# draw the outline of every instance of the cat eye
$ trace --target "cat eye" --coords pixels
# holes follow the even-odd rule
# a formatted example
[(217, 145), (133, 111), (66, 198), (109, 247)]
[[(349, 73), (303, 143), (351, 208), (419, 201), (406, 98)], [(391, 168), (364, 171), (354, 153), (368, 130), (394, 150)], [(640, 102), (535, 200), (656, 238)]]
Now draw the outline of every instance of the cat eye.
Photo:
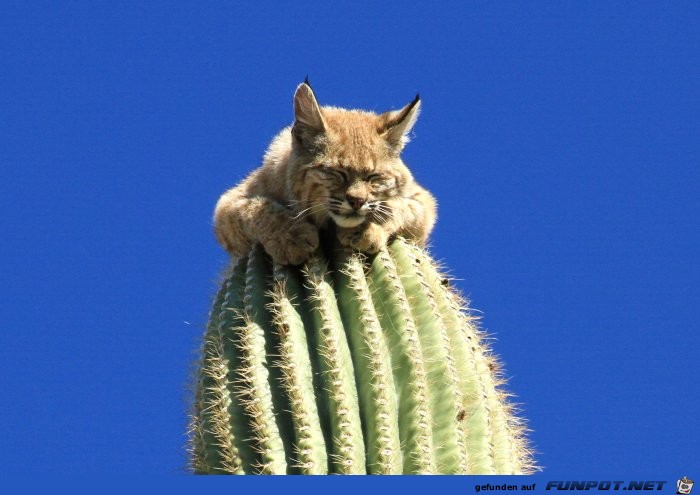
[(322, 165), (317, 168), (318, 172), (319, 171), (327, 177), (335, 180), (341, 182), (347, 182), (348, 176), (346, 172), (332, 167), (327, 165)]
[(391, 189), (395, 188), (395, 178), (391, 176), (383, 174), (370, 174), (366, 179), (372, 189), (376, 192), (384, 192)]
[(375, 185), (389, 185), (392, 181), (392, 177), (382, 174), (371, 174), (366, 179), (370, 184)]

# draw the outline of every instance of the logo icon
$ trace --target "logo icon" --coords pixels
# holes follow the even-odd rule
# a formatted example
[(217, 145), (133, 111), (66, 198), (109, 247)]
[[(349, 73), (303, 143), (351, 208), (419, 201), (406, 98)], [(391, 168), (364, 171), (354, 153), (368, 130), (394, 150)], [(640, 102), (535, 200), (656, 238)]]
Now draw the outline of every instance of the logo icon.
[(688, 495), (690, 494), (694, 484), (694, 480), (689, 480), (687, 476), (684, 476), (683, 478), (677, 481), (677, 494), (684, 495)]

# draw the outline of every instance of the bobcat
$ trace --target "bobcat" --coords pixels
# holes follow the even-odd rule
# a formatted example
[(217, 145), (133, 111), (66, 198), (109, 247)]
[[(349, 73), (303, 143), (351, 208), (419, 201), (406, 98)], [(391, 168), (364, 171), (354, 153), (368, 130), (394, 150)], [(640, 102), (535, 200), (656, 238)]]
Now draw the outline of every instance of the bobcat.
[(294, 123), (280, 132), (273, 140), (265, 154), (262, 166), (253, 172), (240, 184), (224, 193), (217, 203), (214, 214), (215, 235), (222, 246), (234, 256), (244, 256), (258, 241), (276, 263), (297, 265), (306, 261), (319, 244), (319, 230), (335, 223), (337, 237), (341, 244), (369, 254), (379, 251), (393, 235), (401, 235), (424, 245), (436, 221), (436, 201), (430, 193), (415, 182), (400, 156), (420, 109), (419, 96), (402, 109), (379, 114), (363, 111), (319, 106), (307, 80), (296, 88), (294, 99)]

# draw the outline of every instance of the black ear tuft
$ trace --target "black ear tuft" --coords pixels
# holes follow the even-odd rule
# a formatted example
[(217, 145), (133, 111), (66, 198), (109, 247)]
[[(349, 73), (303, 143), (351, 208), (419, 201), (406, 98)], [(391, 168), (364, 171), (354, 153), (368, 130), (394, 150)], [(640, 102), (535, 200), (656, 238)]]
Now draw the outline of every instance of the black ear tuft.
[(390, 145), (394, 147), (400, 151), (409, 140), (408, 135), (415, 123), (420, 112), (420, 95), (418, 94), (411, 102), (401, 109), (396, 111), (386, 112), (383, 116), (385, 123), (382, 129), (380, 129), (380, 134), (384, 135)]
[(308, 73), (305, 78), (304, 83), (305, 84), (309, 86), (311, 89), (310, 81), (309, 83)]
[(411, 110), (421, 101), (420, 95), (421, 94), (417, 93), (414, 99), (409, 103), (405, 109), (407, 112), (407, 113)]

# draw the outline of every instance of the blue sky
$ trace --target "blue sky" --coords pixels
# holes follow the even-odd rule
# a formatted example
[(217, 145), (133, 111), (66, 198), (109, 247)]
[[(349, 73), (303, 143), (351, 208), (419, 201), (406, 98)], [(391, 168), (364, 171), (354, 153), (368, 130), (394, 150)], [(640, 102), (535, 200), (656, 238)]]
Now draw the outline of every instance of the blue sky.
[(698, 419), (699, 226), (700, 9), (696, 2), (435, 2), (352, 2), (138, 2), (4, 3), (0, 10), (0, 223), (4, 236), (0, 246), (0, 344), (2, 404), (0, 464), (5, 472), (84, 473), (179, 473), (183, 470), (188, 378), (217, 278), (228, 259), (211, 234), (211, 213), (218, 196), (257, 166), (271, 136), (291, 121), (293, 89), (308, 75), (321, 103), (381, 111), (400, 108), (420, 92), (424, 108), (404, 157), (417, 179), (438, 197), (440, 218), (432, 239), (432, 253), (445, 262), (482, 317), (532, 431), (531, 437), (546, 475), (700, 475)]

